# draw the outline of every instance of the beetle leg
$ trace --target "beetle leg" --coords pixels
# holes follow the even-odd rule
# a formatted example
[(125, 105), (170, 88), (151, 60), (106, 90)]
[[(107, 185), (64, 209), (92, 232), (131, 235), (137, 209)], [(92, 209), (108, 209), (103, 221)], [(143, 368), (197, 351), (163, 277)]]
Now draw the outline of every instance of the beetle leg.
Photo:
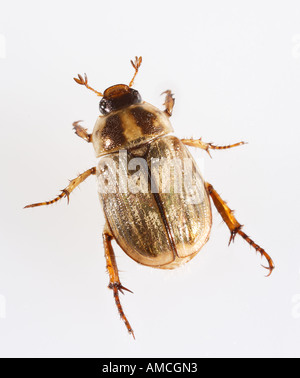
[(78, 177), (72, 180), (70, 180), (70, 184), (64, 189), (60, 192), (63, 192), (58, 196), (52, 200), (50, 201), (38, 203), (33, 204), (25, 206), (24, 208), (28, 208), (40, 206), (45, 205), (49, 205), (54, 203), (58, 201), (64, 197), (67, 197), (69, 204), (69, 196), (74, 189), (87, 178), (91, 175), (97, 174), (96, 173), (96, 167), (93, 167), (79, 175)]
[(211, 157), (209, 150), (211, 149), (218, 150), (227, 149), (235, 147), (246, 144), (248, 143), (243, 141), (233, 144), (225, 146), (218, 146), (211, 143), (206, 143), (202, 141), (202, 138), (194, 140), (195, 139), (181, 139), (182, 143), (189, 146), (200, 148), (206, 151), (209, 155)]
[(83, 122), (81, 121), (77, 121), (72, 123), (74, 131), (75, 129), (75, 134), (76, 134), (80, 137), (88, 142), (91, 142), (92, 140), (92, 135), (90, 134), (88, 134), (87, 129), (86, 129), (79, 125), (79, 122)]
[(108, 287), (113, 290), (113, 293), (116, 305), (121, 318), (124, 322), (126, 326), (129, 333), (135, 338), (134, 333), (129, 322), (126, 317), (123, 310), (119, 297), (119, 291), (124, 294), (123, 289), (132, 293), (132, 291), (122, 286), (119, 278), (118, 269), (114, 252), (112, 246), (111, 242), (113, 238), (112, 234), (109, 230), (107, 225), (106, 225), (103, 232), (103, 240), (105, 253), (106, 263), (107, 270), (110, 278), (109, 286)]
[(164, 113), (165, 113), (170, 117), (172, 116), (173, 106), (174, 108), (175, 98), (173, 96), (172, 92), (169, 90), (164, 91), (161, 95), (166, 94), (165, 101), (163, 105), (165, 106), (165, 108)]
[(226, 203), (215, 190), (211, 184), (206, 183), (206, 187), (208, 192), (212, 199), (217, 210), (222, 217), (224, 221), (228, 227), (231, 233), (229, 244), (234, 240), (237, 233), (247, 242), (258, 252), (267, 259), (268, 263), (268, 267), (263, 266), (264, 268), (269, 270), (269, 274), (266, 276), (270, 276), (275, 267), (273, 262), (270, 256), (266, 253), (264, 249), (259, 246), (247, 235), (241, 230), (243, 226), (237, 221), (233, 214), (233, 212)]

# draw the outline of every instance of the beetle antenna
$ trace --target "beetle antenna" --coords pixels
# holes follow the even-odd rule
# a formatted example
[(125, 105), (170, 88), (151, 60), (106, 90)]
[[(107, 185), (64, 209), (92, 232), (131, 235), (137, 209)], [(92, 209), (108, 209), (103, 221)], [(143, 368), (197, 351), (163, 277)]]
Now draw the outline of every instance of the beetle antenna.
[(90, 90), (92, 90), (95, 94), (96, 92), (97, 96), (103, 96), (103, 94), (102, 93), (97, 91), (88, 85), (88, 81), (87, 76), (88, 75), (84, 74), (84, 78), (79, 74), (78, 73), (78, 78), (72, 78), (76, 81), (75, 82), (81, 85), (83, 85)]
[(133, 67), (135, 70), (135, 72), (132, 79), (131, 80), (129, 84), (129, 87), (133, 87), (132, 86), (134, 82), (134, 80), (138, 72), (139, 68), (140, 67), (142, 62), (142, 57), (140, 57), (142, 56), (138, 57), (136, 55), (134, 63), (131, 59), (131, 63)]

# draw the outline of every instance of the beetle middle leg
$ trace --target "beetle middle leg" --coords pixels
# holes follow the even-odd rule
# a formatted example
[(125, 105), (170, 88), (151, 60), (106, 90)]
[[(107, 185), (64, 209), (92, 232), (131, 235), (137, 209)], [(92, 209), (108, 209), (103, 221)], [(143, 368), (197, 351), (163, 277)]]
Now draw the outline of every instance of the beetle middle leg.
[(91, 175), (97, 174), (96, 173), (96, 167), (93, 167), (79, 175), (78, 177), (70, 181), (70, 183), (66, 188), (61, 191), (62, 193), (51, 201), (49, 201), (38, 203), (33, 204), (25, 206), (24, 208), (28, 208), (40, 206), (45, 205), (49, 205), (54, 203), (65, 197), (67, 197), (69, 204), (69, 196), (74, 189), (81, 183)]
[(113, 290), (113, 293), (118, 310), (121, 318), (124, 322), (126, 326), (129, 333), (135, 338), (134, 333), (129, 322), (126, 317), (123, 310), (119, 297), (119, 291), (124, 294), (123, 289), (132, 293), (132, 291), (128, 289), (121, 285), (120, 278), (119, 279), (118, 269), (114, 252), (112, 246), (112, 242), (113, 236), (109, 230), (107, 225), (106, 225), (103, 232), (103, 240), (105, 253), (106, 263), (107, 270), (110, 278), (109, 286), (108, 287)]
[(200, 148), (206, 151), (209, 155), (211, 157), (209, 150), (211, 149), (218, 150), (228, 149), (231, 148), (246, 144), (248, 143), (242, 141), (234, 144), (223, 146), (219, 146), (215, 145), (212, 143), (207, 143), (202, 141), (202, 138), (198, 138), (200, 139), (181, 139), (181, 142), (186, 145), (194, 147)]
[(208, 192), (212, 199), (217, 210), (222, 217), (224, 221), (228, 227), (231, 233), (229, 244), (234, 240), (237, 233), (247, 242), (258, 252), (267, 259), (269, 266), (267, 267), (263, 266), (264, 268), (269, 270), (269, 274), (266, 276), (270, 276), (275, 267), (275, 266), (271, 258), (264, 249), (259, 246), (247, 235), (242, 231), (242, 226), (237, 220), (234, 215), (232, 210), (228, 206), (225, 202), (216, 191), (210, 183), (206, 183), (206, 187)]

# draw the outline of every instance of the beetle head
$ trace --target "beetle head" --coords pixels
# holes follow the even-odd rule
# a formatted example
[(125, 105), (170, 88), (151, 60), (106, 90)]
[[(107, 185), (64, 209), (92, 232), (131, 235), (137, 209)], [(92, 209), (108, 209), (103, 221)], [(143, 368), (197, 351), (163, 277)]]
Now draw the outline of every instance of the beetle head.
[(117, 84), (106, 89), (103, 94), (103, 98), (101, 100), (99, 105), (101, 113), (105, 115), (113, 111), (132, 105), (141, 103), (142, 99), (138, 91), (124, 84)]
[(78, 78), (74, 78), (75, 82), (81, 85), (83, 85), (90, 90), (94, 92), (99, 96), (103, 97), (99, 105), (101, 113), (105, 115), (113, 111), (132, 105), (141, 103), (142, 99), (138, 91), (131, 88), (133, 84), (142, 62), (142, 57), (138, 57), (136, 56), (134, 61), (131, 60), (131, 63), (135, 71), (133, 76), (128, 86), (124, 84), (118, 84), (110, 87), (105, 90), (103, 94), (94, 89), (88, 84), (88, 80), (86, 74), (84, 74), (84, 77), (78, 74)]

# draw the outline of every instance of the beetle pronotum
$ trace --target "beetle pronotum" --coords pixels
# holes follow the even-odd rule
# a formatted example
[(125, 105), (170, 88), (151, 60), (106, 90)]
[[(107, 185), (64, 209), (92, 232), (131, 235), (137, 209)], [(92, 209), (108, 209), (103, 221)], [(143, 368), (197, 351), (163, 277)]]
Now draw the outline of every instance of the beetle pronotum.
[[(141, 57), (136, 57), (132, 63), (135, 73), (129, 85), (120, 84), (109, 87), (102, 94), (89, 86), (87, 76), (74, 78), (77, 83), (86, 87), (102, 97), (99, 111), (103, 114), (98, 117), (92, 135), (86, 129), (79, 125), (80, 120), (72, 124), (77, 135), (93, 145), (99, 162), (97, 167), (93, 167), (73, 179), (60, 195), (50, 201), (29, 205), (25, 208), (51, 204), (65, 197), (69, 200), (70, 193), (89, 176), (96, 175), (99, 183), (99, 195), (106, 221), (103, 233), (103, 240), (107, 269), (109, 276), (109, 286), (112, 290), (119, 313), (129, 332), (134, 337), (133, 330), (123, 311), (119, 298), (119, 292), (128, 291), (120, 282), (116, 260), (112, 245), (112, 240), (116, 241), (123, 251), (138, 263), (156, 268), (173, 269), (187, 262), (197, 254), (209, 238), (212, 222), (210, 198), (231, 232), (229, 245), (238, 234), (268, 261), (269, 276), (274, 268), (273, 261), (268, 254), (242, 231), (242, 226), (236, 219), (232, 211), (210, 183), (204, 181), (196, 164), (186, 146), (191, 146), (203, 149), (210, 155), (210, 150), (227, 149), (245, 144), (241, 142), (226, 146), (217, 146), (211, 143), (206, 143), (199, 139), (180, 139), (170, 135), (173, 129), (169, 120), (172, 114), (175, 100), (170, 90), (165, 91), (164, 112), (142, 100), (138, 91), (131, 88), (142, 61)], [(192, 176), (186, 175), (183, 184), (180, 175), (185, 173), (186, 161), (190, 162)], [(165, 172), (169, 172), (169, 187), (165, 191), (160, 182), (165, 179)], [(135, 167), (140, 166), (138, 177), (130, 164)], [(152, 164), (155, 158), (160, 165), (153, 169)], [(170, 167), (175, 160), (177, 166), (170, 172)], [(121, 153), (125, 152), (125, 159), (120, 159)], [(128, 190), (130, 183), (132, 190)]]

